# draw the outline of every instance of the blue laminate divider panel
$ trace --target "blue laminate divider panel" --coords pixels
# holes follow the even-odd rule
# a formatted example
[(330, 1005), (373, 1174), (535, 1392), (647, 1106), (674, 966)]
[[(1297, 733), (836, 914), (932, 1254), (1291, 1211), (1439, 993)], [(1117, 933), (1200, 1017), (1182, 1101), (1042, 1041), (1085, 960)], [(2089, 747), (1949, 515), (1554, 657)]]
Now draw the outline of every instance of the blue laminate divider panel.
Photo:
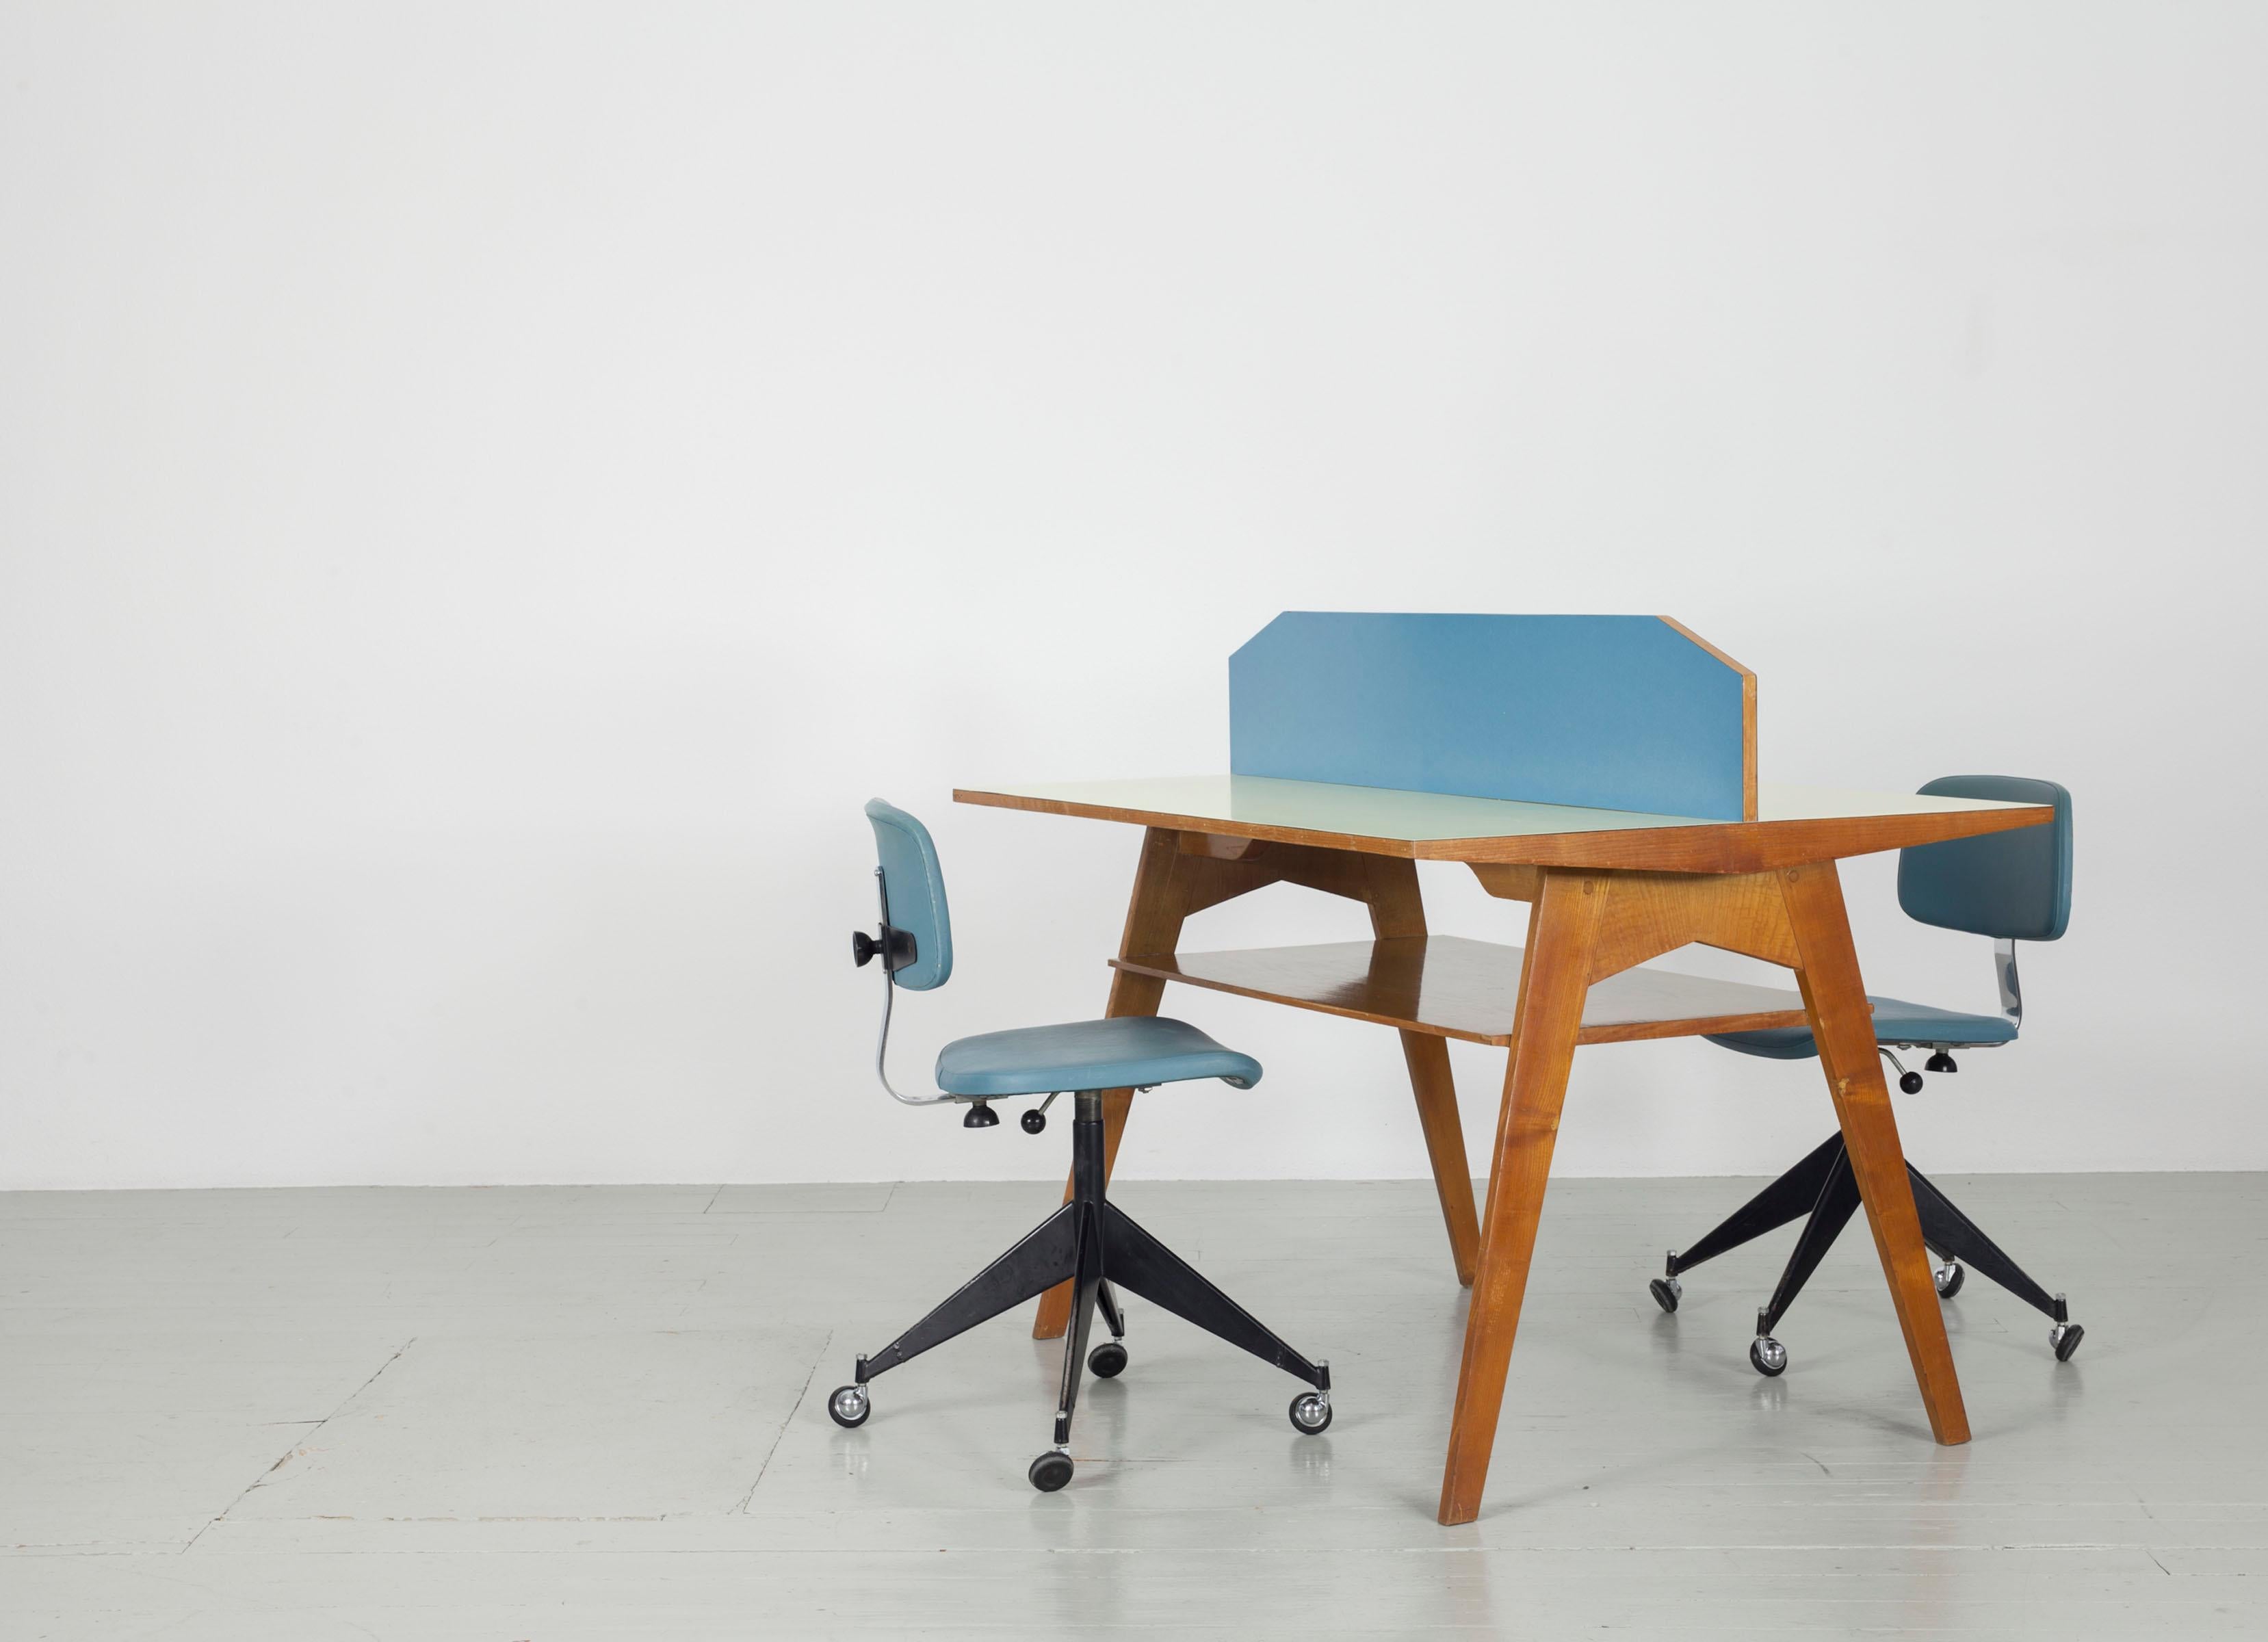
[(1650, 615), (1543, 615), (1285, 612), (1232, 655), (1230, 665), (1232, 770), (1236, 774), (1727, 820), (1742, 820), (1752, 780), (1747, 763), (1749, 675), (1662, 618)]

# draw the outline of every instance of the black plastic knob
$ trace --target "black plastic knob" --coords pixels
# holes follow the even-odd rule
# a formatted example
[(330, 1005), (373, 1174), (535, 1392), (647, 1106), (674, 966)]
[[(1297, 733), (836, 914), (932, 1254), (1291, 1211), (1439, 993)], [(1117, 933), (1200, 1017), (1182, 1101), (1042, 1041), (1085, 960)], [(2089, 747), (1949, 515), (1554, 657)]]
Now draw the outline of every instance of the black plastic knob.
[(1926, 1063), (1926, 1070), (1932, 1072), (1945, 1073), (1958, 1072), (1957, 1064), (1948, 1053), (1940, 1050), (1933, 1054)]
[(1046, 1116), (1042, 1110), (1035, 1108), (1026, 1109), (1020, 1120), (1020, 1125), (1026, 1133), (1035, 1135), (1042, 1133), (1046, 1127)]
[(914, 963), (917, 956), (917, 945), (912, 932), (883, 924), (879, 930), (879, 939), (854, 930), (851, 939), (851, 949), (855, 965), (863, 967), (879, 954), (884, 958), (887, 968), (894, 972)]
[(984, 1101), (977, 1101), (969, 1107), (963, 1119), (963, 1127), (973, 1129), (998, 1126), (999, 1120), (998, 1116)]
[(1920, 1072), (1909, 1071), (1903, 1074), (1899, 1081), (1899, 1086), (1904, 1093), (1913, 1094), (1920, 1093), (1924, 1086), (1924, 1080)]

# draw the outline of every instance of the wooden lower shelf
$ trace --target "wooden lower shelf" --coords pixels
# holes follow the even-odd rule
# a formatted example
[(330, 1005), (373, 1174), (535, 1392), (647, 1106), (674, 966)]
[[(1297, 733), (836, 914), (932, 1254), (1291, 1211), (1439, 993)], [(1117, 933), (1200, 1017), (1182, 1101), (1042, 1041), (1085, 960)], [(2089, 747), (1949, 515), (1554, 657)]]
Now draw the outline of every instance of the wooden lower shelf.
[[(1115, 968), (1214, 990), (1450, 1038), (1501, 1046), (1511, 1044), (1523, 949), (1448, 935), (1213, 952), (1140, 954), (1112, 961)], [(1587, 993), (1579, 1043), (1601, 1043), (1805, 1026), (1807, 1019), (1799, 992), (1641, 967), (1594, 983)]]

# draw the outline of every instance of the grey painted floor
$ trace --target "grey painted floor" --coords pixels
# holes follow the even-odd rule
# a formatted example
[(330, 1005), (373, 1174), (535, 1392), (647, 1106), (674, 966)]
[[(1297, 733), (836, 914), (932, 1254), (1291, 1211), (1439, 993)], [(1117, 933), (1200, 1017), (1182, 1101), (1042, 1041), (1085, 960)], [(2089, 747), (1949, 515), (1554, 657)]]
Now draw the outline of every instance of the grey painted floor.
[(1854, 1227), (1780, 1331), (1793, 1360), (1784, 1380), (1760, 1381), (1744, 1352), (1789, 1232), (1695, 1273), (1675, 1320), (1646, 1297), (1663, 1247), (1690, 1241), (1755, 1184), (1730, 1179), (1555, 1182), (1484, 1518), (1455, 1531), (1431, 1521), (1463, 1310), (1424, 1183), (1124, 1184), (1121, 1203), (1335, 1373), (1336, 1423), (1322, 1438), (1295, 1437), (1284, 1416), (1293, 1382), (1133, 1300), (1127, 1374), (1089, 1391), (1066, 1492), (1035, 1495), (1023, 1469), (1046, 1442), (1057, 1354), (1006, 1318), (876, 1382), (876, 1416), (855, 1433), (828, 1422), (827, 1389), (1052, 1205), (1036, 1185), (244, 1191), (0, 1195), (0, 1638), (562, 1640), (625, 1637), (1837, 1635), (2250, 1636), (2268, 1634), (2268, 1174), (1987, 1177), (1940, 1182), (2073, 1306), (2089, 1338), (2073, 1365), (2053, 1363), (2041, 1318), (1976, 1278), (1948, 1310), (1977, 1440), (1955, 1451), (1931, 1445), (1867, 1238)]

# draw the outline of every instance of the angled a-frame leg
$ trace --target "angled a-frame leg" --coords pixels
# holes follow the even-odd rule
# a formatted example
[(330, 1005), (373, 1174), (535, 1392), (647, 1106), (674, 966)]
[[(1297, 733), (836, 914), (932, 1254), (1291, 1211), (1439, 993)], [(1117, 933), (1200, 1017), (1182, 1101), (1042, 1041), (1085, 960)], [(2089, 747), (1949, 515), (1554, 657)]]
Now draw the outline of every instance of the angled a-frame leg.
[(1970, 1433), (1909, 1176), (1888, 1093), (1836, 867), (1830, 861), (1787, 870), (1781, 874), (1787, 917), (1800, 958), (1797, 975), (1853, 1174), (1878, 1250), (1933, 1436), (1942, 1445), (1965, 1443)]
[(1471, 1299), (1438, 1515), (1445, 1526), (1474, 1521), (1484, 1487), (1553, 1152), (1607, 894), (1605, 880), (1574, 873), (1544, 873), (1534, 902), (1484, 1218), (1479, 1265)]
[[(1446, 1038), (1403, 1029), (1399, 1035), (1458, 1279), (1462, 1286), (1473, 1285), (1478, 1257), (1479, 1231), (1469, 1167)], [(1366, 873), (1366, 893), (1375, 939), (1425, 936), (1428, 933), (1414, 861), (1374, 856), (1361, 858)]]
[(1874, 1238), (1933, 1432), (1941, 1444), (1967, 1442), (1968, 1424), (1877, 1049), (1872, 1016), (1847, 923), (1837, 868), (1829, 861), (1743, 874), (1615, 873), (1600, 954), (1590, 972), (1594, 981), (1690, 942), (1698, 942), (1789, 967), (1795, 972), (1837, 1115), (1848, 1167)]
[[(1822, 1251), (1855, 1197), (1866, 1208), (1933, 1432), (1943, 1444), (1967, 1441), (1968, 1428), (1909, 1179), (1875, 1050), (1873, 1026), (1831, 863), (1734, 875), (1475, 866), (1491, 894), (1533, 902), (1514, 1029), (1438, 1520), (1447, 1525), (1472, 1521), (1479, 1509), (1569, 1070), (1589, 985), (1685, 944), (1699, 942), (1795, 969), (1840, 1124), (1840, 1138), (1792, 1173), (1806, 1177), (1768, 1191), (1711, 1234), (1713, 1253), (1825, 1204), (1815, 1242)], [(1806, 1246), (1775, 1303), (1784, 1307), (1817, 1255)]]

